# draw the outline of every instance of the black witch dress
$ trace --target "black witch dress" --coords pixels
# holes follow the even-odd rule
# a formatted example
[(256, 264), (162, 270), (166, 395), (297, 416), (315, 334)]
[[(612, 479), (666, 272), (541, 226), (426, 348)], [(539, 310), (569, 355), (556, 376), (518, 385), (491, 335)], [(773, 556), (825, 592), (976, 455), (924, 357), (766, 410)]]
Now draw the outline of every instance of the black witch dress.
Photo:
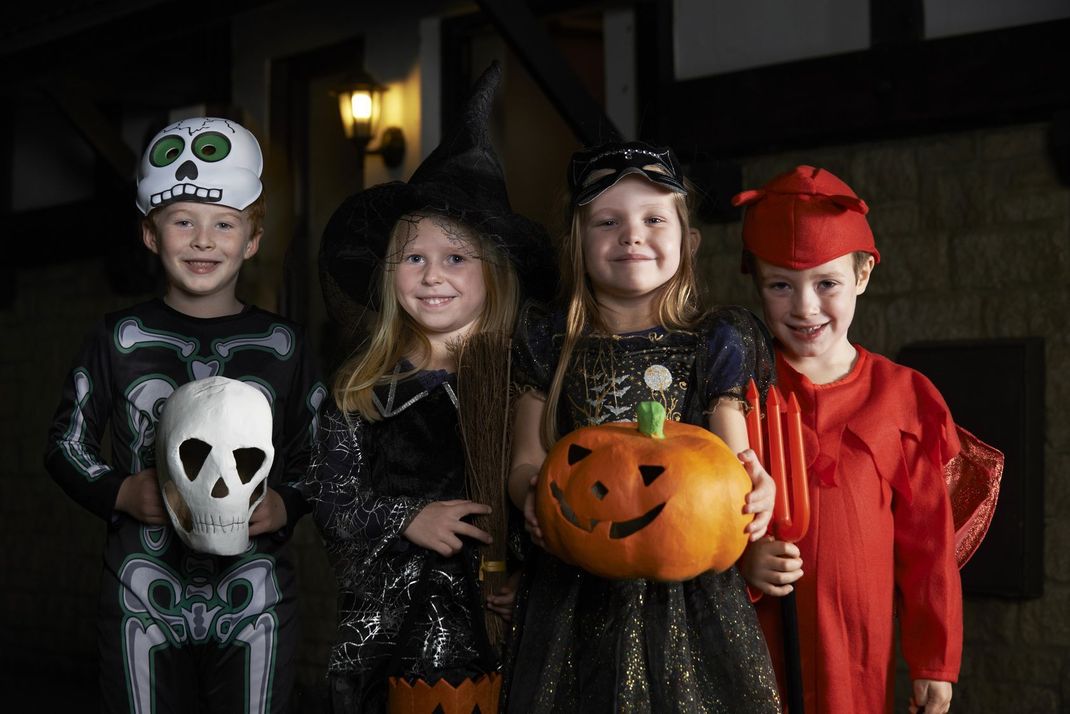
[[(567, 564), (537, 548), (527, 563), (507, 661), (502, 707), (504, 711), (529, 713), (550, 712), (780, 712), (776, 681), (756, 616), (736, 566), (719, 574), (711, 571), (684, 582), (604, 579)], [(658, 328), (622, 335), (585, 337), (579, 341), (563, 386), (558, 416), (561, 435), (581, 426), (636, 420), (634, 406), (645, 400), (661, 401), (671, 419), (705, 426), (708, 408), (722, 397), (739, 398), (752, 375), (764, 392), (773, 372), (766, 331), (752, 314), (741, 308), (721, 308), (708, 314), (694, 331), (669, 331)], [(515, 343), (514, 371), (520, 389), (536, 389), (545, 394), (555, 370), (564, 331), (564, 319), (529, 304), (522, 313)]]
[(432, 684), (442, 677), (454, 684), (497, 668), (485, 638), (476, 548), (468, 544), (455, 556), (446, 558), (402, 538), (402, 533), (421, 509), (434, 501), (466, 498), (464, 453), (458, 425), (454, 375), (441, 371), (428, 371), (375, 388), (375, 403), (384, 419), (373, 423), (330, 406), (321, 417), (321, 428), (304, 489), (313, 507), (313, 516), (325, 543), (338, 585), (338, 631), (330, 652), (328, 667), (333, 712), (385, 712), (388, 676), (419, 677)]

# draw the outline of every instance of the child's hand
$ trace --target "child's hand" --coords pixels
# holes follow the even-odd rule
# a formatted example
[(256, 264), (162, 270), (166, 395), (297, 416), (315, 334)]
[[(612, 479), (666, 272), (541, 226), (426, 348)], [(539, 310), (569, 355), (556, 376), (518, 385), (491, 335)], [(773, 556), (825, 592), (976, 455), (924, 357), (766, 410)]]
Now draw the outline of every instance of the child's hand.
[(762, 466), (751, 448), (740, 452), (737, 456), (744, 466), (753, 483), (752, 491), (747, 495), (743, 513), (752, 513), (756, 515), (753, 520), (745, 529), (753, 543), (765, 535), (772, 516), (772, 510), (774, 503), (776, 490), (774, 481)]
[(125, 513), (143, 523), (153, 525), (162, 525), (168, 523), (169, 519), (161, 496), (155, 468), (148, 468), (127, 477), (121, 483), (115, 502), (115, 510)]
[(949, 682), (924, 679), (913, 680), (913, 693), (909, 707), (911, 714), (922, 712), (926, 714), (946, 714), (950, 709), (950, 703), (952, 696), (952, 684)]
[(749, 545), (740, 560), (740, 569), (748, 585), (764, 594), (774, 596), (784, 596), (793, 590), (792, 584), (803, 576), (802, 561), (798, 547), (794, 544), (775, 540), (770, 535)]
[(525, 497), (523, 509), (525, 521), (525, 528), (529, 534), (533, 542), (542, 549), (546, 548), (539, 525), (535, 508), (535, 491), (538, 479), (537, 474), (531, 478)]
[(284, 527), (287, 522), (287, 512), (285, 503), (277, 492), (269, 487), (264, 497), (253, 511), (250, 517), (248, 534), (252, 537), (265, 533), (274, 532)]
[(501, 617), (507, 622), (511, 621), (512, 612), (516, 597), (516, 591), (522, 571), (518, 570), (508, 577), (505, 584), (494, 593), (487, 597), (487, 608)]
[(467, 536), (489, 545), (493, 540), (490, 534), (462, 520), (467, 516), (480, 514), (485, 515), (493, 512), (490, 506), (463, 499), (446, 501), (436, 501), (429, 504), (414, 517), (402, 534), (407, 539), (418, 546), (431, 550), (445, 557), (451, 557), (460, 551), (463, 545), (460, 536)]

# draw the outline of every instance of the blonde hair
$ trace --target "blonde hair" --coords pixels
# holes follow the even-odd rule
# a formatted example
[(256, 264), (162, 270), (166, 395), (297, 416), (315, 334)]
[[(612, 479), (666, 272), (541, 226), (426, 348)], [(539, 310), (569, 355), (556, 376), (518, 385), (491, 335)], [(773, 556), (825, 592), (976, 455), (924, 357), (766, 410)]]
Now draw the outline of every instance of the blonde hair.
[[(605, 334), (610, 332), (598, 309), (583, 259), (583, 226), (592, 204), (573, 207), (569, 230), (563, 234), (559, 248), (559, 267), (561, 278), (561, 299), (567, 306), (565, 334), (558, 362), (547, 395), (541, 432), (544, 445), (548, 448), (558, 438), (557, 425), (557, 412), (564, 381), (572, 355), (579, 341), (588, 330)], [(661, 288), (656, 300), (657, 323), (670, 330), (688, 329), (694, 326), (701, 314), (694, 268), (695, 257), (690, 241), (690, 214), (688, 200), (684, 194), (672, 192), (672, 198), (680, 222), (681, 234), (680, 263), (676, 272)], [(659, 166), (649, 166), (649, 170), (660, 170)], [(688, 183), (688, 197), (694, 193)]]
[(475, 250), (481, 263), (486, 295), (482, 311), (472, 332), (499, 331), (509, 334), (514, 326), (519, 300), (519, 283), (514, 266), (501, 252), (490, 238), (473, 232), (465, 225), (449, 217), (438, 214), (411, 214), (398, 220), (391, 232), (380, 270), (380, 310), (362, 351), (349, 358), (339, 369), (333, 383), (333, 395), (336, 403), (343, 412), (356, 412), (368, 421), (377, 421), (382, 418), (373, 402), (373, 389), (377, 385), (389, 382), (394, 376), (394, 370), (403, 357), (412, 356), (413, 369), (399, 376), (407, 376), (425, 367), (431, 356), (431, 344), (418, 325), (403, 308), (397, 298), (393, 261), (414, 237), (419, 220), (430, 219), (438, 221), (448, 234), (466, 242)]

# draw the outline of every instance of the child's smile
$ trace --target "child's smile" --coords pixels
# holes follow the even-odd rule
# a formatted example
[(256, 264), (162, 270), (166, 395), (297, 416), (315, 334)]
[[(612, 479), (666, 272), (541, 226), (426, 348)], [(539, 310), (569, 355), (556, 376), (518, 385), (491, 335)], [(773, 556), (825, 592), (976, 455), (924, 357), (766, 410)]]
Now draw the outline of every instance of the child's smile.
[(469, 243), (452, 230), (445, 229), (437, 219), (423, 216), (415, 225), (416, 233), (405, 245), (395, 270), (395, 289), (399, 304), (432, 342), (447, 341), (463, 337), (482, 315), (486, 294), (482, 263)]
[(656, 185), (641, 176), (627, 176), (595, 199), (586, 210), (582, 239), (584, 264), (597, 298), (650, 298), (677, 273), (681, 260), (682, 229), (672, 192)]
[(239, 271), (244, 261), (258, 251), (259, 235), (252, 235), (249, 220), (241, 211), (226, 206), (191, 202), (181, 202), (162, 207), (154, 219), (155, 232), (146, 227), (143, 237), (146, 245), (159, 256), (168, 280), (167, 300), (172, 306), (191, 313), (201, 314), (197, 307), (218, 303), (224, 311), (233, 307), (234, 297), (233, 293)]
[(767, 325), (780, 344), (787, 358), (795, 365), (805, 362), (812, 366), (801, 370), (807, 374), (826, 374), (830, 369), (837, 373), (845, 363), (848, 370), (855, 353), (848, 339), (848, 330), (853, 319), (857, 297), (866, 289), (871, 265), (864, 268), (856, 276), (853, 256), (848, 254), (809, 269), (794, 270), (773, 265), (761, 260), (757, 261), (761, 297)]

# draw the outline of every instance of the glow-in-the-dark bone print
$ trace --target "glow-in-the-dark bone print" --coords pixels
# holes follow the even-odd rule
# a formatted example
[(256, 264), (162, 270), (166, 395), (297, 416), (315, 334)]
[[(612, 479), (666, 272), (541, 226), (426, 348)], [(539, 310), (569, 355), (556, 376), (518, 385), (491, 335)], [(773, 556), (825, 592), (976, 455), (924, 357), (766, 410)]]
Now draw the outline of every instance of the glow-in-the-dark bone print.
[(164, 403), (177, 386), (166, 377), (154, 376), (135, 383), (126, 392), (126, 409), (130, 427), (133, 436), (130, 446), (133, 473), (137, 473), (155, 461), (152, 457), (155, 440), (155, 426)]
[(64, 456), (82, 472), (87, 480), (94, 481), (109, 470), (108, 466), (98, 460), (87, 450), (85, 442), (87, 427), (83, 410), (89, 399), (92, 389), (92, 381), (86, 368), (77, 368), (73, 373), (75, 400), (75, 407), (72, 413), (70, 424), (60, 444)]
[[(247, 349), (258, 349), (272, 354), (282, 360), (288, 359), (293, 352), (296, 338), (291, 329), (279, 324), (273, 324), (267, 332), (257, 335), (239, 335), (229, 339), (216, 341), (211, 344), (209, 357), (198, 354), (199, 342), (176, 334), (146, 328), (137, 318), (129, 318), (119, 323), (115, 330), (115, 345), (121, 352), (128, 353), (140, 348), (161, 347), (174, 349), (186, 364), (188, 375), (194, 380), (223, 375), (226, 362), (237, 352)], [(269, 394), (269, 402), (274, 398)]]
[(143, 558), (132, 558), (125, 563), (118, 576), (124, 586), (121, 603), (126, 614), (123, 624), (126, 665), (133, 695), (132, 711), (150, 713), (154, 697), (152, 678), (152, 650), (164, 646), (180, 647), (214, 641), (224, 646), (236, 640), (244, 643), (248, 653), (245, 688), (248, 712), (266, 712), (271, 679), (271, 665), (275, 657), (278, 623), (273, 609), (282, 600), (270, 559), (258, 558), (241, 562), (222, 574), (214, 584), (201, 578), (187, 583), (165, 563)]
[(260, 336), (244, 336), (225, 341), (217, 341), (212, 344), (212, 348), (215, 353), (224, 358), (229, 358), (232, 352), (242, 349), (254, 348), (267, 350), (273, 352), (282, 359), (288, 356), (293, 348), (294, 337), (291, 331), (281, 325), (274, 325), (270, 333)]
[(197, 350), (198, 342), (184, 339), (177, 335), (145, 329), (137, 318), (130, 318), (121, 322), (116, 329), (116, 342), (121, 351), (127, 353), (141, 347), (156, 346), (172, 346), (184, 359), (189, 357)]

